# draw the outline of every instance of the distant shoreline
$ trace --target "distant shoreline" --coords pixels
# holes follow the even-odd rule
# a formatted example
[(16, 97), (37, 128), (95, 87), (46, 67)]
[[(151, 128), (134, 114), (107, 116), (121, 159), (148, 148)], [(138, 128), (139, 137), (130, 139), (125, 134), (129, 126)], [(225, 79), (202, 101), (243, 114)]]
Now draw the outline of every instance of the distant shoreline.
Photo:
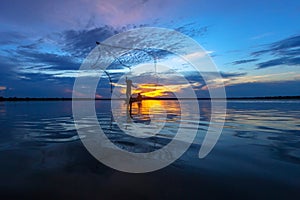
[[(212, 98), (214, 99), (208, 98), (180, 98), (180, 100), (300, 100), (300, 96), (268, 96), (264, 97), (238, 97), (218, 98)], [(124, 100), (126, 99), (121, 99), (101, 98), (94, 98), (96, 99), (90, 98), (79, 98), (75, 99), (69, 98), (33, 98), (25, 97), (27, 98), (10, 97), (6, 98), (4, 97), (0, 97), (0, 101), (63, 101), (82, 100), (95, 100), (99, 101), (112, 100)], [(145, 97), (147, 98), (143, 98), (143, 100), (179, 100), (176, 98), (153, 98)]]

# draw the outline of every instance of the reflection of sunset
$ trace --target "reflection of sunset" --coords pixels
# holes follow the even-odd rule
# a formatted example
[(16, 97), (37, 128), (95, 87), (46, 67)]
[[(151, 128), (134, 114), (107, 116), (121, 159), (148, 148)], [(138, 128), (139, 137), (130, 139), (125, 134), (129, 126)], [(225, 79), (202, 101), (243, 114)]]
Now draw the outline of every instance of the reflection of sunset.
[(144, 116), (159, 114), (161, 114), (165, 112), (169, 114), (180, 115), (180, 106), (178, 102), (176, 101), (171, 101), (151, 100), (144, 100), (141, 105), (136, 104), (138, 103), (133, 103), (132, 106), (132, 114), (134, 115), (136, 114)]

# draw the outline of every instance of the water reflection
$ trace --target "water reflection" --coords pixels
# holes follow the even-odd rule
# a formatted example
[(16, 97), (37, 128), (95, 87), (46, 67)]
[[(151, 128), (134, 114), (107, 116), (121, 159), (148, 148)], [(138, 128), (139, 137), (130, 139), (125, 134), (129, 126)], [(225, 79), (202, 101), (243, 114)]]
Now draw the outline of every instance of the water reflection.
[[(117, 102), (114, 102), (113, 106), (113, 110), (114, 118), (118, 121), (120, 126), (125, 123), (127, 127), (127, 123), (142, 123), (149, 126), (152, 122), (152, 125), (157, 124), (179, 120), (181, 115), (179, 102), (175, 101), (171, 101), (151, 100), (144, 100), (141, 102), (136, 102), (132, 103), (130, 107), (121, 101)], [(126, 118), (126, 121), (123, 119)]]
[(76, 133), (76, 130), (73, 121), (72, 117), (59, 117), (55, 118), (50, 118), (42, 119), (39, 121), (28, 121), (24, 120), (23, 122), (16, 123), (15, 125), (18, 130), (24, 132), (28, 133), (24, 135), (24, 138), (30, 141), (30, 140), (34, 140), (44, 142), (68, 142), (73, 141), (79, 139), (79, 137)]
[(4, 116), (6, 113), (6, 108), (4, 102), (0, 102), (0, 116)]
[[(180, 121), (182, 127), (188, 130), (198, 127), (198, 134), (195, 140), (196, 144), (200, 145), (210, 123), (210, 115), (211, 110), (209, 101), (200, 101), (200, 122), (193, 110), (189, 101), (184, 101), (181, 105), (176, 101), (144, 100), (141, 105), (133, 102), (131, 114), (126, 113), (127, 108), (123, 101), (116, 101), (115, 105), (117, 108), (113, 114), (110, 109), (110, 101), (96, 101), (96, 108), (99, 123), (106, 133), (110, 137), (119, 142), (143, 143), (142, 139), (140, 140), (135, 140), (122, 132), (122, 128), (136, 132), (137, 128), (144, 128), (145, 134), (150, 130), (156, 129), (161, 130), (154, 136), (168, 139), (172, 139), (178, 128)], [(285, 148), (284, 152), (289, 153), (298, 158), (297, 154), (299, 150), (300, 132), (300, 105), (299, 101), (282, 102), (281, 101), (271, 102), (257, 102), (233, 101), (228, 103), (227, 118), (223, 133), (221, 140), (235, 145), (235, 141), (229, 138), (241, 138), (243, 143), (259, 145), (265, 145), (271, 149), (278, 148)], [(0, 103), (0, 119), (2, 134), (0, 140), (3, 141), (0, 145), (15, 142), (28, 141), (53, 142), (67, 142), (79, 140), (74, 124), (71, 111), (71, 102), (20, 102), (16, 103), (12, 102)], [(181, 109), (189, 110), (189, 120), (181, 121)], [(82, 122), (86, 127), (91, 126), (88, 118)]]
[[(143, 101), (141, 105), (133, 104), (129, 123), (124, 102), (115, 102), (118, 107), (114, 116), (111, 110), (111, 101), (96, 101), (96, 108), (99, 124), (110, 139), (121, 148), (135, 152), (149, 152), (162, 147), (170, 141), (177, 132), (180, 120), (183, 128), (187, 130), (198, 128), (198, 134), (189, 150), (178, 160), (160, 174), (153, 173), (148, 176), (165, 183), (160, 186), (165, 190), (170, 181), (163, 174), (175, 170), (171, 177), (181, 183), (182, 179), (189, 180), (174, 189), (181, 189), (185, 191), (194, 185), (200, 185), (204, 192), (212, 188), (206, 186), (207, 181), (211, 181), (211, 185), (220, 189), (224, 187), (224, 182), (237, 188), (235, 194), (243, 195), (248, 192), (251, 185), (251, 194), (270, 196), (280, 190), (288, 195), (291, 190), (299, 191), (300, 179), (300, 101), (229, 101), (228, 106), (226, 123), (219, 141), (212, 152), (203, 160), (198, 159), (198, 152), (204, 136), (210, 123), (210, 103), (206, 101), (200, 101), (200, 121), (189, 101), (184, 101), (179, 108), (178, 101)], [(44, 192), (53, 187), (57, 191), (62, 192), (76, 180), (80, 180), (84, 183), (91, 182), (100, 185), (104, 183), (110, 188), (116, 188), (115, 185), (106, 183), (112, 173), (116, 176), (116, 172), (102, 165), (89, 154), (82, 145), (76, 131), (72, 117), (71, 102), (6, 102), (0, 105), (0, 159), (3, 161), (0, 166), (1, 188), (10, 188), (10, 191), (16, 191), (20, 189), (26, 194), (36, 192), (36, 187), (43, 187), (45, 177), (48, 177), (48, 184), (44, 188)], [(124, 120), (127, 125), (126, 130), (136, 126), (150, 129), (164, 127), (154, 137), (144, 138), (136, 138), (123, 132), (119, 126)], [(82, 130), (92, 126), (90, 118), (82, 119)], [(182, 109), (190, 111), (189, 120), (181, 121)], [(137, 185), (147, 187), (145, 179), (141, 178)], [(120, 181), (127, 184), (132, 176)], [(32, 186), (33, 190), (24, 190), (24, 186)], [(68, 189), (78, 195), (81, 190)], [(62, 181), (67, 184), (56, 187)], [(190, 180), (197, 176), (192, 185)], [(57, 179), (50, 179), (58, 173)], [(194, 189), (191, 193), (195, 194), (198, 189)], [(153, 192), (159, 188), (154, 185)], [(269, 188), (280, 188), (275, 191)], [(68, 178), (75, 174), (76, 178)], [(173, 185), (169, 189), (174, 190)], [(269, 190), (263, 190), (268, 186)], [(178, 178), (177, 174), (182, 174)]]
[(174, 115), (177, 116), (181, 114), (180, 110), (180, 106), (178, 102), (179, 101), (174, 100), (170, 101), (152, 100), (145, 100), (140, 103), (133, 103), (131, 116), (135, 116), (136, 115), (137, 117), (144, 116), (149, 116), (149, 114), (151, 115), (160, 114), (164, 111), (163, 110), (170, 115)]
[(98, 117), (101, 127), (104, 131), (109, 139), (113, 141), (118, 146), (123, 149), (134, 152), (150, 152), (161, 148), (170, 142), (177, 132), (178, 124), (175, 122), (181, 119), (180, 104), (176, 101), (143, 100), (141, 103), (137, 102), (132, 103), (130, 106), (122, 101), (112, 101), (112, 126), (108, 126), (101, 121), (99, 117)]
[[(255, 104), (252, 102), (231, 102), (235, 107), (233, 110), (232, 106), (227, 112), (227, 121), (223, 133), (236, 137), (241, 138), (244, 144), (253, 145), (253, 149), (266, 149), (269, 153), (269, 157), (283, 161), (300, 164), (300, 108), (299, 101), (290, 101), (286, 102), (278, 101), (262, 101)], [(225, 142), (233, 142), (229, 140)], [(231, 137), (225, 137), (228, 139)], [(262, 150), (259, 151), (261, 154)]]

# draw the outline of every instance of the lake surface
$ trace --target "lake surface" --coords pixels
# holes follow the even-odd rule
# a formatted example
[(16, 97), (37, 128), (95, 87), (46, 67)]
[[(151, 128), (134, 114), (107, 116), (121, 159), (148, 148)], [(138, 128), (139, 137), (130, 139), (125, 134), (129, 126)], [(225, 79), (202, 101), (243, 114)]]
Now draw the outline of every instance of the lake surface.
[[(85, 149), (77, 133), (72, 116), (72, 101), (26, 102), (0, 102), (0, 199), (139, 199), (223, 199), (227, 198), (260, 199), (300, 199), (300, 100), (284, 101), (279, 100), (273, 101), (228, 101), (226, 121), (220, 139), (210, 154), (202, 160), (197, 157), (206, 130), (209, 124), (210, 114), (210, 105), (208, 101), (200, 101), (200, 107), (201, 115), (200, 120), (186, 122), (185, 129), (194, 128), (193, 124), (199, 125), (198, 132), (193, 144), (183, 156), (166, 168), (153, 172), (141, 174), (133, 174), (116, 171), (102, 164)], [(181, 113), (176, 101), (149, 101), (143, 102), (143, 108), (133, 104), (130, 124), (127, 120), (128, 115), (122, 114), (112, 116), (110, 109), (110, 101), (96, 101), (96, 109), (99, 123), (109, 138), (119, 147), (134, 152), (148, 152), (157, 150), (167, 144), (173, 138), (177, 128)], [(152, 120), (161, 121), (160, 114), (168, 120), (161, 123), (163, 128), (156, 138), (147, 139), (137, 138), (123, 134), (124, 129), (134, 131), (134, 124), (142, 124), (146, 131)], [(156, 104), (167, 109), (167, 113), (160, 113), (154, 109), (158, 117), (152, 119), (148, 107)], [(120, 102), (120, 110), (124, 109), (124, 104)], [(183, 107), (190, 105), (187, 100)], [(124, 125), (118, 128), (117, 123)]]

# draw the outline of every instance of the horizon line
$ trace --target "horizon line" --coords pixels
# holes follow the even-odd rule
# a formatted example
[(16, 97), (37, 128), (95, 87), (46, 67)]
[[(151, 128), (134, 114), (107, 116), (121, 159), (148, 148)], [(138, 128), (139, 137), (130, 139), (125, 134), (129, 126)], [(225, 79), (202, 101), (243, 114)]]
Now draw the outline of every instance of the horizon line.
[[(144, 97), (143, 100), (270, 100), (279, 99), (277, 100), (286, 99), (300, 99), (300, 96), (259, 96), (257, 97), (236, 97), (216, 98), (205, 97), (193, 98), (184, 98), (164, 97)], [(126, 100), (126, 98), (81, 98), (61, 97), (1, 97), (0, 95), (0, 101), (60, 101), (81, 100)]]

